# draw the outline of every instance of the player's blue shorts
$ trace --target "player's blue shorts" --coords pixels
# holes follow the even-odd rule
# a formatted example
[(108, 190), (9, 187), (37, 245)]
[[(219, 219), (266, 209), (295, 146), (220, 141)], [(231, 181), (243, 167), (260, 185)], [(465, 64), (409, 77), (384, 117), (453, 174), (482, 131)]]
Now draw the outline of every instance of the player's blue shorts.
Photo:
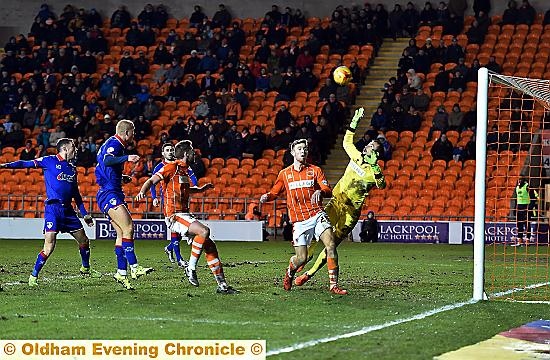
[(82, 223), (78, 218), (73, 208), (69, 205), (65, 205), (60, 202), (52, 201), (48, 201), (45, 206), (45, 211), (44, 216), (45, 220), (43, 232), (52, 232), (71, 233), (83, 229)]
[(96, 198), (99, 209), (105, 214), (108, 214), (109, 209), (116, 208), (121, 205), (126, 205), (124, 193), (122, 191), (110, 190), (102, 190), (100, 189), (97, 194)]

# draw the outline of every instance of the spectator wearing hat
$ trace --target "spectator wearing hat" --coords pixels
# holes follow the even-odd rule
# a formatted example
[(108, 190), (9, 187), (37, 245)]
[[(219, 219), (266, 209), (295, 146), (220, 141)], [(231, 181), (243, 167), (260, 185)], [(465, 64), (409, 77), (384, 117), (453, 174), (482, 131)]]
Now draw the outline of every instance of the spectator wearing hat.
[(196, 106), (194, 110), (194, 115), (196, 119), (201, 120), (202, 120), (209, 116), (209, 112), (210, 113), (208, 104), (206, 101), (206, 96), (204, 95), (200, 95), (199, 98), (199, 102)]
[(377, 137), (377, 139), (382, 145), (384, 150), (384, 154), (381, 154), (381, 159), (385, 161), (390, 160), (392, 156), (392, 150), (391, 145), (384, 135), (380, 133)]
[(465, 57), (464, 49), (459, 45), (457, 37), (453, 37), (451, 41), (451, 45), (448, 46), (445, 52), (445, 56), (444, 57), (445, 63), (458, 63), (459, 59)]
[(373, 242), (373, 243), (378, 241), (379, 231), (380, 231), (380, 227), (373, 211), (368, 211), (366, 219), (362, 221), (361, 226), (360, 238), (361, 242)]

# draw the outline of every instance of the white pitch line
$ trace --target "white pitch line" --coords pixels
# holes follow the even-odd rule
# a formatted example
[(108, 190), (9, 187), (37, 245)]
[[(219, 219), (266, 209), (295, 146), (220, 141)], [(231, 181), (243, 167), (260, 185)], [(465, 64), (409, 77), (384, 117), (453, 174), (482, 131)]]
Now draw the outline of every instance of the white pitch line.
[[(39, 282), (47, 282), (61, 280), (67, 280), (79, 278), (84, 278), (84, 276), (82, 275), (71, 275), (69, 276), (61, 276), (54, 278), (44, 277), (40, 278)], [(27, 282), (21, 281), (15, 281), (17, 282), (12, 282), (4, 283), (0, 284), (0, 285), (5, 286), (26, 285), (27, 285)]]
[[(94, 320), (112, 320), (135, 321), (161, 321), (192, 324), (197, 323), (214, 324), (227, 325), (248, 326), (246, 325), (281, 326), (288, 325), (288, 323), (271, 322), (267, 325), (265, 322), (243, 321), (229, 321), (221, 320), (199, 319), (186, 319), (176, 318), (154, 317), (129, 317), (107, 316), (91, 316), (83, 315), (85, 316), (74, 315), (70, 316), (59, 314), (16, 314), (25, 317), (38, 317), (42, 318), (49, 317), (61, 318), (65, 319), (69, 318), (73, 319)], [(305, 327), (311, 326), (312, 327), (320, 327), (316, 324), (309, 325), (300, 324), (300, 326)], [(321, 326), (331, 328), (332, 326), (328, 324)], [(345, 326), (350, 328), (353, 326)]]
[[(317, 339), (295, 344), (290, 346), (271, 350), (267, 352), (266, 356), (278, 355), (284, 353), (289, 353), (298, 350), (315, 346), (324, 343), (332, 342), (337, 340), (359, 336), (372, 332), (393, 326), (421, 319), (441, 313), (463, 307), (463, 306), (473, 304), (478, 301), (472, 299), (468, 301), (452, 304), (421, 313), (410, 317), (387, 322), (383, 324), (374, 325), (362, 328), (356, 331), (328, 337)], [(531, 285), (524, 288), (517, 288), (493, 295), (493, 297), (499, 297), (513, 293), (548, 285), (550, 284), (549, 282)]]

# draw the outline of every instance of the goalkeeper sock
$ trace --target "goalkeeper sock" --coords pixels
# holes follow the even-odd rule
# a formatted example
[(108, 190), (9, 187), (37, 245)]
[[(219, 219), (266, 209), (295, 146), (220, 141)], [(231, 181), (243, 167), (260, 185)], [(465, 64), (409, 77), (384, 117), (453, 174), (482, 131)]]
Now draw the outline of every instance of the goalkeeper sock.
[(32, 276), (37, 277), (42, 268), (45, 264), (48, 258), (49, 257), (43, 253), (45, 252), (41, 251), (40, 252), (37, 257), (34, 267), (33, 271), (32, 272)]
[(205, 243), (205, 257), (209, 267), (215, 278), (218, 284), (218, 286), (226, 283), (222, 265), (219, 257), (215, 243), (211, 239), (207, 239)]
[(124, 255), (126, 258), (130, 266), (136, 265), (138, 261), (134, 251), (134, 243), (133, 239), (123, 238), (122, 239), (122, 247), (124, 251)]
[(89, 263), (90, 257), (90, 251), (89, 244), (85, 243), (79, 245), (79, 250), (82, 262), (82, 266), (85, 268), (89, 268), (90, 266), (90, 261)]
[(173, 251), (176, 257), (176, 261), (179, 263), (182, 259), (181, 253), (180, 250), (180, 241), (181, 237), (179, 233), (172, 232), (171, 235), (171, 241), (169, 246), (171, 251)]
[(124, 251), (122, 247), (117, 245), (115, 247), (115, 252), (117, 260), (117, 272), (121, 275), (126, 276), (127, 274), (127, 261), (124, 255)]
[(203, 237), (198, 235), (196, 235), (193, 240), (191, 247), (192, 247), (189, 261), (188, 266), (191, 270), (196, 270), (196, 266), (203, 250), (203, 246), (207, 240)]
[(324, 249), (319, 255), (316, 260), (314, 264), (307, 272), (307, 273), (310, 277), (312, 276), (322, 268), (327, 262), (327, 258), (326, 249)]
[(339, 269), (338, 262), (337, 258), (327, 258), (327, 262), (329, 277), (329, 288), (331, 289), (338, 285), (338, 281)]

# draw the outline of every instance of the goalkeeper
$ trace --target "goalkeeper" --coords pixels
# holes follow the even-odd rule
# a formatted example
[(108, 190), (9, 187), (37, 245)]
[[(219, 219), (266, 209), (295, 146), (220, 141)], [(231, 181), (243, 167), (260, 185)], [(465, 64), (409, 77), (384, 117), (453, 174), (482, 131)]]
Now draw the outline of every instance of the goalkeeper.
[[(353, 141), (356, 128), (364, 113), (364, 109), (361, 107), (356, 110), (344, 137), (343, 144), (344, 149), (351, 159), (343, 175), (333, 189), (332, 196), (325, 208), (327, 214), (334, 229), (334, 234), (336, 245), (340, 244), (349, 234), (358, 222), (364, 202), (370, 190), (376, 187), (384, 190), (386, 184), (382, 171), (377, 162), (384, 147), (375, 139), (367, 144), (361, 152), (356, 149)], [(326, 262), (326, 253), (324, 249), (319, 255), (313, 267), (303, 274), (295, 279), (295, 285), (300, 286), (307, 282)]]

